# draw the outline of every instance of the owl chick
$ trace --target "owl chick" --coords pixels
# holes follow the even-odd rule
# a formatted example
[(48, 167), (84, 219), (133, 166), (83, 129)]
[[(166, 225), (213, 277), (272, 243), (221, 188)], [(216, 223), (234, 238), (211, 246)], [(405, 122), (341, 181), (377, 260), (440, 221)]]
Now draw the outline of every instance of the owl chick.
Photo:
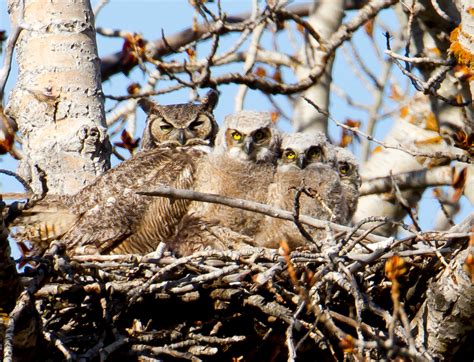
[[(280, 134), (271, 118), (270, 113), (249, 111), (241, 111), (225, 117), (224, 124), (216, 137), (216, 149), (209, 155), (208, 160), (199, 170), (195, 187), (197, 191), (261, 202), (266, 202), (268, 186), (272, 181), (280, 143)], [(173, 242), (173, 249), (183, 255), (208, 247), (221, 248), (222, 242), (209, 231), (204, 238), (202, 234), (191, 230), (211, 230), (213, 225), (219, 225), (219, 234), (226, 234), (221, 231), (225, 228), (234, 235), (229, 237), (233, 238), (241, 235), (244, 240), (247, 235), (253, 238), (263, 217), (257, 214), (216, 204), (193, 202), (187, 216), (183, 221)]]
[[(269, 203), (278, 208), (293, 211), (295, 206), (295, 196), (299, 188), (304, 188), (311, 194), (301, 193), (299, 213), (319, 219), (338, 222), (341, 218), (340, 214), (343, 207), (342, 189), (338, 173), (334, 167), (334, 153), (325, 136), (319, 133), (295, 133), (284, 136), (282, 142), (282, 151), (277, 167), (273, 183), (268, 186), (268, 197)], [(260, 231), (256, 236), (256, 243), (261, 246), (275, 248), (279, 246), (279, 242), (285, 240), (291, 249), (303, 245), (308, 242), (293, 222), (269, 217), (267, 216)], [(308, 232), (313, 239), (323, 237), (325, 233), (309, 227)]]
[(345, 202), (344, 205), (346, 218), (340, 222), (344, 224), (349, 224), (356, 210), (359, 196), (359, 189), (361, 185), (361, 179), (359, 174), (357, 161), (354, 155), (344, 148), (338, 147), (334, 147), (337, 169), (341, 180), (341, 184)]
[[(184, 142), (177, 141), (171, 131), (157, 139), (151, 132), (145, 148), (127, 160), (100, 176), (91, 184), (72, 196), (49, 197), (24, 212), (14, 223), (19, 226), (15, 236), (17, 240), (29, 240), (36, 250), (44, 250), (52, 240), (60, 240), (65, 244), (68, 254), (83, 253), (135, 253), (144, 254), (155, 250), (159, 243), (174, 235), (176, 226), (187, 211), (190, 202), (185, 200), (172, 201), (167, 198), (145, 196), (137, 194), (138, 191), (163, 185), (188, 189), (193, 187), (198, 166), (209, 152), (214, 141), (215, 130), (217, 126), (211, 112), (217, 100), (201, 103), (206, 105), (203, 118), (197, 110), (200, 106), (186, 104), (165, 107), (172, 107), (174, 114), (180, 114), (179, 108), (187, 109), (186, 114), (192, 113), (189, 109), (194, 109), (194, 121), (209, 123), (208, 132), (195, 132), (193, 139), (191, 131), (183, 131), (184, 136), (179, 136), (181, 130), (177, 130), (178, 137), (184, 137)], [(205, 125), (201, 124), (191, 128), (196, 130)], [(51, 209), (52, 199), (55, 205)]]
[(218, 99), (217, 91), (210, 90), (205, 97), (201, 100), (200, 104), (187, 103), (183, 104), (163, 105), (159, 105), (148, 99), (143, 98), (138, 101), (139, 106), (144, 110), (147, 115), (147, 119), (142, 139), (142, 150), (150, 149), (158, 147), (196, 146), (201, 145), (213, 147), (218, 127), (212, 113)]

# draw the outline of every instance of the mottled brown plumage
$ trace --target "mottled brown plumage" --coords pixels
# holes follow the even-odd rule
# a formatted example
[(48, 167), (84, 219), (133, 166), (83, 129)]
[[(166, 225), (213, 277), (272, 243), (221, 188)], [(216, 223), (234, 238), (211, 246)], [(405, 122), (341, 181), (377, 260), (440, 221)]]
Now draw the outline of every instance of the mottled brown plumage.
[[(241, 111), (226, 117), (224, 124), (217, 136), (216, 147), (212, 154), (208, 155), (208, 161), (201, 163), (198, 173), (195, 189), (199, 191), (266, 203), (268, 185), (272, 182), (276, 159), (279, 151), (280, 135), (273, 122), (269, 113), (248, 111)], [(222, 249), (222, 242), (209, 232), (207, 237), (192, 231), (202, 229), (213, 230), (214, 234), (226, 235), (226, 240), (231, 240), (230, 244), (237, 244), (251, 240), (258, 229), (263, 218), (261, 215), (221, 205), (193, 202), (186, 218), (181, 224), (177, 235), (173, 243), (173, 247), (179, 254), (185, 254), (208, 247)]]
[[(209, 152), (214, 141), (215, 131), (200, 133), (193, 136), (205, 138), (193, 138), (187, 133), (183, 148), (180, 142), (176, 142), (172, 133), (168, 132), (170, 139), (163, 137), (159, 139), (150, 134), (143, 150), (99, 177), (91, 184), (72, 196), (55, 197), (49, 196), (22, 214), (16, 221), (18, 228), (15, 236), (19, 240), (29, 240), (36, 250), (44, 250), (52, 240), (58, 240), (64, 243), (69, 254), (82, 253), (135, 253), (144, 254), (155, 250), (158, 244), (174, 235), (177, 224), (186, 212), (190, 202), (186, 200), (177, 200), (172, 202), (166, 198), (138, 195), (137, 191), (150, 190), (157, 186), (166, 185), (176, 188), (193, 188), (197, 167)], [(188, 105), (160, 106), (161, 115), (164, 109), (172, 109), (173, 116), (192, 113), (187, 119), (199, 119), (200, 115), (195, 112), (204, 104), (208, 104), (203, 111), (207, 120), (212, 124), (212, 128), (217, 127), (211, 113), (215, 101), (204, 101), (201, 105)]]
[(356, 210), (359, 196), (359, 189), (361, 185), (361, 180), (358, 169), (359, 169), (357, 161), (354, 155), (349, 151), (340, 147), (335, 147), (334, 150), (336, 158), (337, 169), (340, 176), (344, 199), (345, 200), (344, 207), (345, 218), (343, 224), (349, 224)]
[[(308, 190), (311, 196), (302, 193), (300, 197), (300, 214), (311, 216), (319, 219), (340, 222), (343, 205), (342, 189), (338, 173), (334, 167), (334, 154), (324, 135), (318, 134), (295, 133), (283, 136), (282, 145), (282, 154), (279, 160), (273, 183), (268, 188), (268, 197), (269, 203), (276, 207), (290, 211), (294, 210), (296, 190), (303, 187)], [(261, 246), (277, 248), (281, 241), (287, 242), (291, 249), (307, 244), (308, 240), (301, 233), (293, 222), (269, 217), (265, 217), (263, 225), (256, 237), (256, 243)], [(312, 238), (321, 238), (325, 236), (325, 232), (314, 228), (305, 227)]]

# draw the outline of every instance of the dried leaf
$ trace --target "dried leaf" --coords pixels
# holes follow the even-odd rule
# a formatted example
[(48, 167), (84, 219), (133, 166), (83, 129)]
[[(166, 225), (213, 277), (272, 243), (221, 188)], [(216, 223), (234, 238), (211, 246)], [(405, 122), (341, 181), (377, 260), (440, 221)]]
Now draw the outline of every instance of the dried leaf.
[(125, 130), (123, 130), (121, 134), (121, 142), (117, 142), (113, 143), (118, 147), (127, 149), (131, 154), (133, 154), (135, 149), (137, 148), (139, 144), (140, 138), (138, 138), (134, 140), (129, 133)]
[(121, 57), (121, 61), (124, 72), (126, 73), (138, 63), (138, 59), (146, 59), (145, 50), (146, 42), (139, 33), (128, 33), (125, 37), (124, 43), (122, 47)]
[(409, 112), (409, 107), (407, 106), (405, 106), (400, 108), (400, 112), (399, 113), (401, 118), (406, 118), (408, 116)]
[(459, 80), (464, 81), (473, 81), (474, 79), (474, 70), (468, 69), (470, 68), (465, 65), (461, 65), (457, 64), (453, 69), (454, 74)]
[(438, 57), (440, 57), (442, 54), (441, 50), (439, 48), (435, 47), (431, 48), (428, 48), (427, 51), (433, 55), (434, 55)]
[(376, 154), (377, 153), (382, 152), (383, 148), (379, 145), (380, 146), (376, 146), (372, 151), (372, 154)]
[(344, 352), (347, 353), (353, 353), (355, 350), (355, 345), (354, 338), (350, 335), (346, 335), (339, 343), (339, 345)]
[(278, 120), (280, 116), (280, 112), (276, 111), (271, 111), (273, 112), (270, 112), (271, 119), (273, 123), (276, 123)]
[(257, 67), (254, 72), (255, 75), (259, 77), (265, 77), (266, 75), (266, 71), (265, 69), (261, 67)]
[(127, 93), (131, 95), (138, 94), (141, 88), (140, 84), (138, 83), (131, 83), (127, 88)]
[(300, 33), (305, 34), (305, 30), (306, 31), (303, 25), (299, 24), (296, 24), (296, 28)]
[(395, 101), (401, 101), (404, 97), (403, 98), (403, 93), (398, 85), (394, 84), (392, 84), (390, 88), (390, 91), (389, 98)]
[(439, 130), (438, 120), (433, 112), (430, 112), (428, 116), (426, 117), (425, 122), (424, 128), (427, 130), (438, 132)]
[(373, 38), (374, 24), (374, 19), (372, 19), (368, 21), (364, 24), (364, 29), (367, 35), (371, 38)]
[(274, 78), (272, 79), (279, 83), (282, 83), (282, 75), (280, 70), (278, 69), (276, 69), (274, 73), (272, 78)]
[(392, 281), (395, 280), (406, 273), (407, 271), (406, 265), (403, 259), (397, 255), (393, 255), (390, 259), (389, 258), (385, 264), (385, 274), (388, 279)]
[(10, 152), (12, 150), (14, 142), (14, 135), (13, 135), (9, 133), (5, 133), (2, 129), (0, 132), (0, 155), (6, 154)]
[[(348, 129), (344, 128), (342, 128), (341, 140), (339, 144), (340, 147), (346, 147), (352, 143), (354, 139), (354, 138), (358, 139), (358, 136), (352, 131)], [(343, 123), (347, 126), (352, 128), (359, 129), (361, 124), (361, 122), (357, 120), (352, 119), (348, 119)]]
[(454, 142), (456, 147), (460, 148), (467, 151), (470, 155), (474, 155), (474, 133), (470, 133), (469, 135), (463, 130), (458, 130), (453, 136)]
[(187, 47), (186, 52), (188, 55), (190, 61), (193, 62), (196, 60), (196, 53), (195, 49), (191, 48), (188, 48)]
[[(466, 258), (466, 259), (463, 266), (463, 270), (465, 270), (469, 275), (470, 273), (472, 283), (474, 283), (474, 255), (472, 249), (473, 251), (474, 245), (474, 235), (471, 235), (470, 238), (469, 245), (471, 249), (471, 251)], [(474, 227), (472, 228), (471, 229), (471, 233), (474, 232)]]
[(466, 259), (463, 266), (463, 270), (464, 270), (471, 276), (471, 280), (473, 284), (474, 282), (474, 256), (471, 252), (466, 258)]
[(280, 240), (279, 243), (281, 252), (284, 257), (287, 264), (287, 268), (290, 279), (294, 285), (298, 285), (298, 279), (296, 275), (296, 272), (292, 263), (290, 257), (291, 250), (288, 244), (285, 240)]
[(418, 145), (422, 145), (437, 144), (441, 144), (439, 143), (443, 142), (443, 138), (440, 136), (436, 136), (428, 138), (421, 140), (415, 141), (415, 144)]
[(467, 168), (463, 168), (457, 175), (456, 172), (453, 176), (452, 187), (453, 185), (454, 191), (455, 191), (453, 196), (452, 199), (453, 202), (457, 202), (462, 195), (463, 193), (464, 187), (466, 183), (467, 177)]

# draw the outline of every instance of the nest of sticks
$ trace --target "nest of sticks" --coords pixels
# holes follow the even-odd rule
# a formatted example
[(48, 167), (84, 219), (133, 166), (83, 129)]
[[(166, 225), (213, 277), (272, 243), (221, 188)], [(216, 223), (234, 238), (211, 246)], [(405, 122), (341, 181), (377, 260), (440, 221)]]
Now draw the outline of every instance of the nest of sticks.
[(358, 234), (354, 232), (335, 234), (331, 247), (321, 248), (311, 244), (303, 250), (290, 251), (283, 243), (279, 250), (249, 247), (238, 251), (202, 251), (186, 257), (175, 258), (162, 243), (155, 252), (144, 256), (132, 255), (86, 255), (70, 257), (59, 254), (35, 260), (35, 267), (25, 267), (21, 276), (30, 293), (20, 295), (16, 308), (21, 308), (22, 298), (30, 302), (38, 312), (41, 330), (39, 334), (44, 341), (36, 355), (43, 359), (92, 360), (239, 360), (319, 360), (384, 359), (397, 357), (416, 360), (424, 354), (415, 345), (410, 325), (426, 296), (428, 281), (446, 268), (451, 255), (465, 248), (467, 238), (445, 239), (443, 248), (435, 247), (429, 234), (419, 234), (398, 240), (391, 238), (379, 243), (363, 245), (363, 234)]

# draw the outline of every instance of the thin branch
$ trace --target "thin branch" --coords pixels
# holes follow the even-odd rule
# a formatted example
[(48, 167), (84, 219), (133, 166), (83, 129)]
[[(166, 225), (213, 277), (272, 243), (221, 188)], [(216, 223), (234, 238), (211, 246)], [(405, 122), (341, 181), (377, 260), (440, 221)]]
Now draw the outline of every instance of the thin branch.
[[(450, 166), (444, 166), (435, 168), (406, 172), (393, 175), (393, 178), (396, 182), (400, 190), (414, 189), (421, 188), (423, 189), (427, 187), (452, 185), (454, 173), (454, 169)], [(360, 189), (360, 195), (363, 196), (371, 194), (375, 194), (389, 192), (392, 190), (392, 177), (386, 176), (367, 180), (364, 180)]]
[(7, 41), (5, 49), (4, 60), (2, 68), (0, 70), (0, 102), (3, 103), (3, 99), (5, 87), (7, 82), (11, 67), (12, 58), (16, 42), (20, 34), (23, 29), (24, 7), (24, 0), (20, 0), (19, 10), (17, 10), (17, 20), (15, 25), (12, 29)]
[(390, 149), (395, 149), (409, 154), (414, 157), (425, 157), (438, 159), (445, 158), (452, 160), (456, 160), (460, 162), (473, 163), (472, 158), (465, 151), (461, 154), (457, 153), (443, 152), (436, 151), (438, 152), (427, 153), (419, 152), (411, 150), (405, 148), (400, 145), (394, 145), (383, 142), (378, 140), (355, 127), (351, 127), (338, 121), (332, 117), (329, 113), (325, 111), (316, 104), (311, 100), (303, 96), (303, 98), (320, 112), (326, 116), (338, 126), (347, 130), (351, 131), (376, 143), (385, 148)]

